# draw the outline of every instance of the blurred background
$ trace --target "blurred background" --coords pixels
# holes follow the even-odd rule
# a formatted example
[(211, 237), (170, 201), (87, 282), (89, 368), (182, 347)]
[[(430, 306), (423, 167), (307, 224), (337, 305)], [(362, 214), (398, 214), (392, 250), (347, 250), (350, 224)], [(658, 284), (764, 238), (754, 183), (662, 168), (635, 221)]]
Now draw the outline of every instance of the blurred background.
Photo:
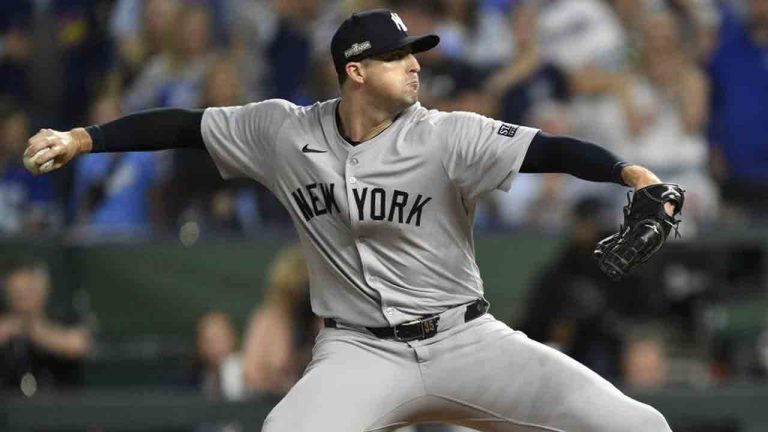
[[(435, 33), (442, 37), (438, 48), (420, 55), (422, 105), (443, 110), (466, 110), (596, 142), (688, 189), (680, 238), (669, 242), (662, 252), (621, 283), (612, 283), (598, 271), (590, 255), (596, 241), (617, 228), (627, 189), (614, 185), (592, 184), (561, 175), (519, 175), (509, 192), (485, 196), (476, 218), (477, 255), (494, 316), (579, 360), (633, 396), (658, 407), (677, 431), (756, 432), (768, 429), (768, 131), (768, 0), (422, 0), (416, 1), (312, 0), (1, 0), (0, 5), (0, 386), (0, 431), (258, 431), (264, 416), (300, 376), (319, 325), (308, 304), (306, 267), (286, 212), (265, 188), (252, 181), (223, 181), (203, 151), (87, 155), (53, 174), (33, 178), (20, 165), (27, 138), (42, 127), (66, 130), (149, 108), (226, 106), (279, 97), (304, 105), (338, 96), (337, 83), (329, 52), (330, 39), (338, 24), (353, 11), (381, 6), (396, 10), (412, 34)], [(419, 432), (458, 430), (437, 426), (419, 426)]]

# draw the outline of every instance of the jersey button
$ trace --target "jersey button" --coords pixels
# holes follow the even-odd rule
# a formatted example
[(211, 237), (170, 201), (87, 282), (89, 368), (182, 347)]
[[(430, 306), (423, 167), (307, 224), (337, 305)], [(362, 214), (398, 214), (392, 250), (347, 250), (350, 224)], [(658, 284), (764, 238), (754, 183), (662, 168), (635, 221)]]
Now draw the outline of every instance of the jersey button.
[(377, 278), (373, 276), (369, 276), (368, 278), (368, 282), (372, 284), (373, 284), (377, 283), (378, 279)]
[(385, 309), (385, 313), (388, 315), (390, 315), (394, 314), (395, 311), (393, 307), (388, 307)]
[(353, 158), (349, 161), (350, 165), (355, 166), (359, 163), (358, 159), (354, 158)]
[(353, 184), (357, 182), (357, 179), (354, 177), (349, 177), (349, 179), (348, 180), (350, 184)]

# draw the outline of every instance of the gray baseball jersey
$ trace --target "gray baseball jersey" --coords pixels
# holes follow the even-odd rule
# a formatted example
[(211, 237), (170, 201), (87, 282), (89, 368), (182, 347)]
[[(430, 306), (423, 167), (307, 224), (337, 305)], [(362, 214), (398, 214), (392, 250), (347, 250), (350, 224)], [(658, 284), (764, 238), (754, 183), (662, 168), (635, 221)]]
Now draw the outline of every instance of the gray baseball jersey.
[(208, 150), (224, 178), (252, 177), (268, 187), (290, 212), (301, 239), (309, 268), (313, 310), (316, 314), (352, 324), (375, 327), (394, 325), (474, 300), (483, 295), (483, 286), (475, 260), (472, 231), (475, 204), (479, 195), (497, 188), (507, 190), (537, 130), (508, 124), (472, 113), (428, 110), (417, 103), (402, 112), (388, 128), (374, 138), (353, 147), (340, 136), (336, 122), (337, 99), (303, 108), (282, 100), (269, 100), (240, 107), (206, 109), (202, 123), (202, 134)]
[[(313, 358), (304, 375), (268, 416), (263, 432), (374, 431), (420, 422), (441, 421), (493, 432), (564, 431), (612, 432), (616, 431), (671, 432), (662, 415), (650, 407), (633, 400), (578, 362), (513, 330), (487, 314), (467, 322), (468, 307), (451, 307), (471, 302), (484, 294), (474, 255), (472, 229), (475, 204), (480, 195), (495, 188), (508, 189), (537, 130), (511, 125), (470, 113), (447, 113), (428, 110), (416, 104), (402, 112), (387, 129), (371, 140), (352, 146), (340, 136), (336, 122), (337, 99), (303, 108), (275, 99), (240, 107), (206, 109), (202, 120), (202, 136), (223, 177), (248, 176), (268, 186), (289, 210), (302, 241), (309, 268), (313, 308), (319, 316), (337, 319), (337, 328), (323, 328), (313, 351)], [(432, 338), (403, 342), (378, 338), (362, 327), (390, 326), (439, 312), (438, 332)]]

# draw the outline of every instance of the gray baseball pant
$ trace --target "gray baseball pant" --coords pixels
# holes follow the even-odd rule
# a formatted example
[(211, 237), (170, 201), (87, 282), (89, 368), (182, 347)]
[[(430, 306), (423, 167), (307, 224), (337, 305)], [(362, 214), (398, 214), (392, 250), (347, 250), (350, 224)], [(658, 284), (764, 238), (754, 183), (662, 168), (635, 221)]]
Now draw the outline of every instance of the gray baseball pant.
[(610, 383), (577, 361), (510, 328), (487, 313), (472, 321), (449, 328), (426, 340), (403, 342), (377, 338), (366, 331), (342, 328), (325, 328), (318, 335), (311, 362), (300, 380), (268, 416), (262, 430), (268, 432), (349, 432), (380, 431), (422, 422), (442, 422), (492, 432), (671, 432), (668, 424), (658, 411), (625, 395)]

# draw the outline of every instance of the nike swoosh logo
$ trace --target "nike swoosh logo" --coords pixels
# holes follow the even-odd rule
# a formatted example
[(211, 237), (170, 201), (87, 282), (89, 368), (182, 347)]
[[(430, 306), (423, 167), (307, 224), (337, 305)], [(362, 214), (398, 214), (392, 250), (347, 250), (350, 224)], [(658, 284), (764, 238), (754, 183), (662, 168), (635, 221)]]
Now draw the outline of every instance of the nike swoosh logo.
[(302, 148), (302, 152), (305, 153), (325, 153), (328, 151), (324, 150), (321, 150), (309, 148), (309, 145), (307, 144)]

